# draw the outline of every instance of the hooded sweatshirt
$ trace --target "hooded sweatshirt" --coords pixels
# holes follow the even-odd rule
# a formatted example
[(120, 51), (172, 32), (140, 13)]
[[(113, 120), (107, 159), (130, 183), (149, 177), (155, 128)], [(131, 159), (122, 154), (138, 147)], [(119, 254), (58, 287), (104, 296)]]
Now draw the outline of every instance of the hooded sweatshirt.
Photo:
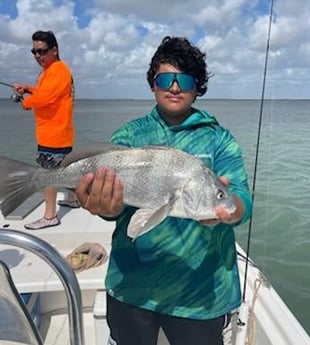
[[(127, 227), (130, 219), (136, 208), (126, 207), (124, 211), (117, 219), (112, 241), (112, 247), (106, 281), (106, 292), (118, 300), (134, 306), (173, 316), (204, 320), (221, 316), (238, 307), (241, 302), (240, 284), (237, 264), (233, 226), (222, 223), (215, 226), (203, 226), (195, 220), (168, 217), (150, 231), (133, 240), (127, 236)], [(178, 148), (198, 157), (219, 176), (226, 176), (230, 181), (229, 190), (243, 201), (245, 212), (239, 224), (244, 222), (249, 218), (251, 211), (251, 200), (245, 171), (239, 145), (229, 131), (219, 125), (215, 118), (205, 112), (193, 108), (191, 116), (178, 126), (169, 126), (160, 115), (156, 106), (150, 114), (132, 121), (124, 125), (112, 134), (111, 142), (131, 147), (138, 147), (146, 145), (166, 145)]]

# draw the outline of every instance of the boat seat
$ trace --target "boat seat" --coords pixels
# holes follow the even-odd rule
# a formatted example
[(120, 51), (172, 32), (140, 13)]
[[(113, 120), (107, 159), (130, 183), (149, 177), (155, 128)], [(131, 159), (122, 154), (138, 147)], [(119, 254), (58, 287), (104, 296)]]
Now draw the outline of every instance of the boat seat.
[(0, 323), (0, 344), (3, 345), (15, 344), (24, 345), (43, 345), (43, 342), (33, 320), (14, 283), (9, 270), (6, 264), (0, 260), (0, 308), (1, 312)]

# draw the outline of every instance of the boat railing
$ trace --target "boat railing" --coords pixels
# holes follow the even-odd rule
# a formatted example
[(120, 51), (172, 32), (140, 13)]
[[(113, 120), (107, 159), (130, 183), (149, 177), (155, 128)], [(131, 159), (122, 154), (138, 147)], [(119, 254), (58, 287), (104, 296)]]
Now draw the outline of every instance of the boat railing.
[(81, 292), (78, 281), (75, 274), (72, 269), (61, 254), (47, 242), (35, 236), (20, 231), (9, 229), (0, 228), (0, 244), (13, 245), (11, 246), (19, 247), (35, 254), (47, 263), (57, 275), (61, 282), (64, 288), (68, 303), (69, 326), (70, 334), (70, 345), (84, 345), (84, 333), (82, 311), (82, 299)]

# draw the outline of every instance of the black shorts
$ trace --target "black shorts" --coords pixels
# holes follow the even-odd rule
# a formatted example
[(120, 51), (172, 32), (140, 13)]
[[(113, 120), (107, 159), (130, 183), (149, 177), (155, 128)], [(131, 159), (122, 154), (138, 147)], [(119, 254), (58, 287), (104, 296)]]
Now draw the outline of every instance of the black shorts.
[(197, 320), (170, 316), (139, 308), (120, 302), (107, 294), (107, 320), (110, 331), (110, 339), (108, 345), (156, 345), (160, 326), (168, 339), (170, 345), (223, 345), (223, 329), (230, 323), (230, 313), (217, 318), (208, 320)]
[(36, 161), (42, 168), (49, 169), (53, 169), (58, 168), (65, 156), (71, 152), (72, 151), (72, 147), (59, 148), (52, 148), (41, 146), (39, 145), (37, 150)]

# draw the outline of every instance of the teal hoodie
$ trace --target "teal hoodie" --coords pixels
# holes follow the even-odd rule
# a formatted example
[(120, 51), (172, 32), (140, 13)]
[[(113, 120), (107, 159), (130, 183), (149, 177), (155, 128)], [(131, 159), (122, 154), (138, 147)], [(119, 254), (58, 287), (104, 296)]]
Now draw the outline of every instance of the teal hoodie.
[[(140, 236), (134, 241), (127, 236), (127, 226), (132, 215), (136, 210), (132, 207), (128, 207), (117, 219), (112, 241), (112, 247), (106, 281), (107, 292), (115, 298), (128, 304), (165, 314), (194, 319), (210, 319), (223, 315), (239, 306), (241, 302), (240, 284), (236, 259), (235, 240), (233, 226), (222, 223), (212, 227), (203, 226), (195, 220), (168, 217), (149, 232)], [(206, 112), (193, 108), (192, 115), (179, 125), (170, 127), (160, 115), (156, 106), (150, 114), (124, 124), (111, 137), (111, 142), (131, 147), (138, 147), (146, 145), (165, 145), (175, 147), (198, 157), (219, 176), (226, 176), (230, 181), (229, 189), (243, 201), (245, 209), (244, 216), (238, 224), (245, 222), (251, 214), (251, 200), (246, 173), (239, 145), (229, 131), (219, 125), (215, 118)]]

